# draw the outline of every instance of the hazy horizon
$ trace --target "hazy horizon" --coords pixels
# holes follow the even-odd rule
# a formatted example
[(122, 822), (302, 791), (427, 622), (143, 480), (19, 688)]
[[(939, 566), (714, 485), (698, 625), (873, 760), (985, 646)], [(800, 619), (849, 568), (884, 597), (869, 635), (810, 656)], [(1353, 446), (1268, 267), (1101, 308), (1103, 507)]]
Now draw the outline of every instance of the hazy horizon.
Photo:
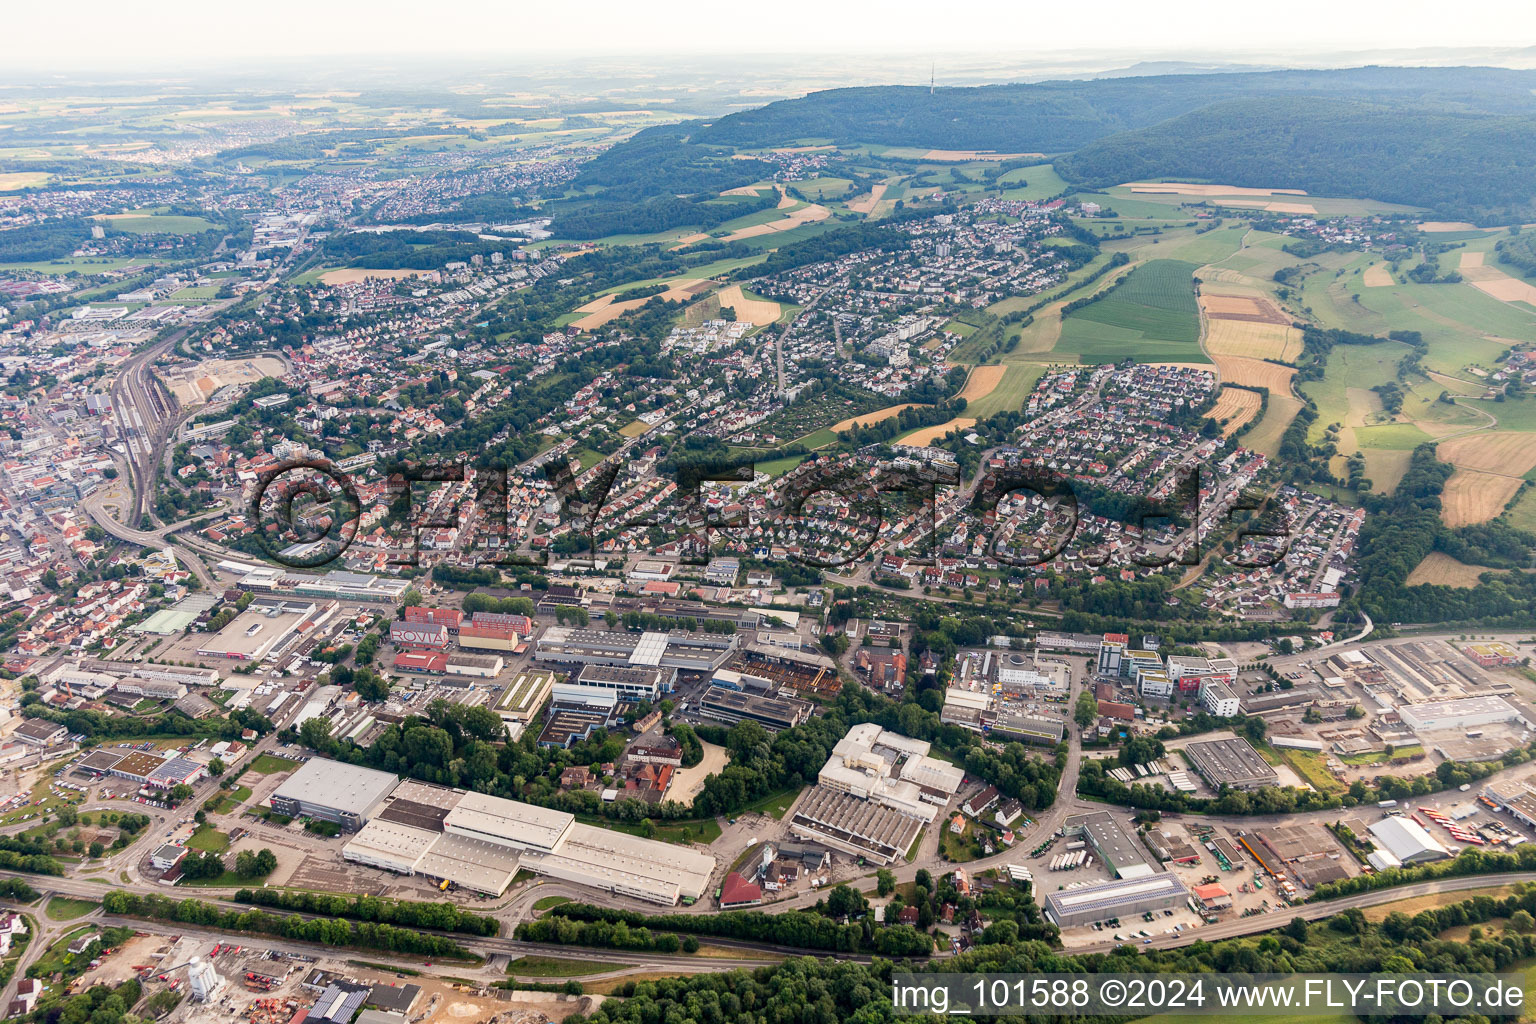
[[(222, 12), (189, 0), (168, 0), (152, 12), (100, 0), (82, 0), (64, 25), (51, 10), (29, 5), (10, 13), (11, 73), (78, 74), (129, 72), (180, 75), (214, 70), (237, 73), (278, 67), (320, 61), (478, 62), (523, 61), (561, 63), (677, 57), (728, 62), (756, 58), (804, 62), (840, 55), (874, 61), (926, 54), (940, 63), (994, 64), (1025, 74), (1166, 60), (1314, 66), (1366, 61), (1386, 63), (1481, 63), (1536, 67), (1536, 16), (1529, 5), (1502, 1), (1454, 11), (1419, 0), (1399, 5), (1385, 18), (1378, 8), (1300, 0), (1271, 25), (1234, 17), (1233, 9), (1189, 1), (1154, 5), (1117, 0), (1095, 7), (1089, 23), (1078, 8), (1044, 9), (992, 2), (973, 3), (936, 17), (932, 7), (899, 0), (876, 11), (791, 0), (766, 13), (682, 0), (657, 8), (601, 0), (575, 8), (523, 9), (477, 0), (429, 9), (392, 0), (365, 5), (355, 0), (317, 4), (278, 0), (259, 9)], [(913, 69), (890, 68), (893, 82), (913, 79)]]

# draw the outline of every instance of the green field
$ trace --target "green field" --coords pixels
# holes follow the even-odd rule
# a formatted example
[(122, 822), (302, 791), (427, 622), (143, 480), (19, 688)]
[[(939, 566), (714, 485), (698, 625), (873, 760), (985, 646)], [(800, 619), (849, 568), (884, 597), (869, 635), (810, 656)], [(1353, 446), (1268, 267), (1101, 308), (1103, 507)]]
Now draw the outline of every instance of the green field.
[(1310, 438), (1315, 444), (1331, 424), (1347, 424), (1350, 414), (1349, 390), (1363, 391), (1397, 379), (1397, 363), (1410, 349), (1393, 341), (1370, 345), (1337, 345), (1329, 353), (1324, 380), (1304, 382), (1299, 389), (1317, 404), (1318, 417), (1311, 427)]
[(767, 815), (780, 821), (802, 791), (802, 787), (794, 787), (763, 797), (741, 809), (741, 813), (758, 813)]
[(1084, 363), (1118, 362), (1128, 358), (1141, 362), (1176, 361), (1207, 362), (1198, 345), (1199, 323), (1193, 281), (1196, 264), (1180, 260), (1156, 259), (1134, 269), (1118, 287), (1096, 301), (1063, 318), (1061, 336), (1054, 350), (1057, 355), (1075, 355)]
[(50, 920), (59, 921), (68, 921), (76, 919), (99, 909), (100, 904), (92, 901), (55, 896), (48, 903), (44, 912)]
[(258, 774), (266, 775), (281, 772), (291, 771), (299, 767), (299, 762), (269, 754), (262, 754), (250, 765), (250, 770)]
[(523, 956), (509, 963), (507, 970), (510, 975), (526, 977), (543, 977), (566, 978), (602, 973), (614, 970), (615, 966), (607, 962), (538, 956)]
[(105, 219), (112, 230), (142, 234), (156, 233), (175, 234), (195, 234), (214, 229), (218, 226), (200, 217), (170, 215), (154, 215), (150, 216), (116, 216)]
[(850, 179), (836, 177), (819, 177), (803, 181), (787, 183), (789, 187), (816, 201), (841, 199), (854, 184)]
[(1517, 528), (1536, 533), (1536, 488), (1527, 486), (1519, 495), (1505, 514), (1506, 521)]
[(185, 844), (188, 849), (219, 853), (224, 852), (230, 845), (229, 835), (205, 825), (198, 828)]
[[(1006, 199), (1032, 201), (1048, 199), (1062, 193), (1068, 185), (1056, 172), (1052, 164), (1041, 164), (1008, 171), (998, 179), (999, 184), (1007, 186), (1001, 196)], [(891, 198), (888, 192), (885, 198)]]
[(1422, 444), (1431, 442), (1432, 438), (1416, 425), (1408, 423), (1392, 423), (1355, 428), (1355, 434), (1360, 449), (1412, 450)]
[(998, 412), (1016, 410), (1022, 407), (1038, 381), (1048, 368), (1048, 364), (1042, 362), (1008, 363), (1003, 378), (992, 392), (968, 403), (964, 416), (981, 420)]

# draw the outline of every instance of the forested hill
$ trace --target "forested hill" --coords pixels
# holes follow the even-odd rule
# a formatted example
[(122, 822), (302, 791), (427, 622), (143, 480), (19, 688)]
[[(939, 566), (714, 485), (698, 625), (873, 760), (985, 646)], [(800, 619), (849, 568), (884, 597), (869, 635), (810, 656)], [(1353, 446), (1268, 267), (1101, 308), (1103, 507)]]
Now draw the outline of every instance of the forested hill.
[(729, 115), (694, 133), (694, 142), (741, 148), (783, 145), (801, 138), (947, 149), (1058, 153), (1076, 149), (1118, 132), (1151, 126), (1220, 101), (1260, 96), (1309, 95), (1483, 113), (1536, 113), (1536, 72), (1488, 68), (1365, 68), (1339, 70), (1173, 75), (938, 89), (931, 94), (926, 87), (876, 87), (830, 90)]
[[(757, 179), (767, 169), (757, 161), (731, 159), (733, 152), (813, 140), (938, 149), (1039, 152), (1055, 156), (1058, 171), (1069, 181), (1095, 188), (1141, 178), (1188, 178), (1246, 186), (1300, 188), (1315, 194), (1371, 198), (1422, 207), (1441, 218), (1491, 224), (1523, 221), (1536, 216), (1536, 173), (1528, 160), (1536, 135), (1536, 72), (1490, 68), (1365, 68), (1337, 70), (1170, 75), (960, 88), (878, 87), (830, 90), (705, 122), (649, 128), (590, 163), (575, 183), (590, 205), (647, 203), (709, 193)], [(668, 211), (678, 223), (701, 219), (697, 210)]]
[(1120, 133), (1084, 147), (1056, 162), (1057, 171), (1066, 179), (1097, 188), (1147, 178), (1194, 178), (1241, 186), (1297, 188), (1313, 194), (1358, 196), (1428, 208), (1446, 219), (1493, 223), (1528, 220), (1536, 214), (1536, 165), (1530, 160), (1536, 143), (1536, 115), (1497, 115), (1441, 112), (1430, 109), (1293, 96), (1227, 101), (1143, 129)]

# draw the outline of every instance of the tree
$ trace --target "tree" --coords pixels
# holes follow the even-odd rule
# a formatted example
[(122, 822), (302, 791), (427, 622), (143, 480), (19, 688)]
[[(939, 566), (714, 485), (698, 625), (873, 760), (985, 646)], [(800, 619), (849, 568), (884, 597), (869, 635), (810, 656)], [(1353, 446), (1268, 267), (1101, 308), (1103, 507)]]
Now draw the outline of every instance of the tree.
[(827, 902), (827, 910), (833, 916), (839, 918), (850, 918), (860, 916), (866, 912), (869, 906), (863, 896), (850, 886), (845, 884), (835, 887), (829, 895)]
[(226, 766), (222, 759), (216, 757), (211, 759), (208, 765), (208, 771), (210, 776), (217, 777), (222, 776), (226, 769)]
[(1085, 690), (1078, 698), (1075, 705), (1074, 718), (1079, 727), (1086, 728), (1091, 725), (1097, 720), (1098, 714), (1097, 701), (1091, 693)]
[(882, 868), (877, 871), (877, 891), (880, 896), (888, 896), (896, 888), (896, 880), (894, 874), (887, 869)]

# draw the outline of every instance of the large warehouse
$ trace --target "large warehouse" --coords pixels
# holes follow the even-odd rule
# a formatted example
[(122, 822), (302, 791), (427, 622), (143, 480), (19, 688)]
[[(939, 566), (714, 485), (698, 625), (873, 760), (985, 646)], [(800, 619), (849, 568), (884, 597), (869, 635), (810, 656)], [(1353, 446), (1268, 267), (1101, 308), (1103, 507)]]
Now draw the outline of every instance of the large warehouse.
[(1415, 732), (1472, 728), (1483, 725), (1518, 721), (1523, 718), (1518, 709), (1502, 698), (1490, 696), (1481, 696), (1398, 706), (1397, 710), (1404, 723)]
[(1212, 788), (1219, 789), (1224, 785), (1239, 790), (1253, 790), (1278, 786), (1278, 775), (1246, 739), (1235, 737), (1190, 743), (1183, 750), (1185, 757)]
[(889, 864), (905, 856), (925, 824), (925, 820), (884, 805), (855, 797), (818, 785), (810, 788), (802, 799), (790, 821), (790, 832), (798, 838), (812, 840), (857, 857), (861, 856), (879, 865)]
[(305, 632), (327, 621), (336, 610), (336, 605), (330, 602), (318, 605), (312, 601), (301, 599), (258, 598), (216, 634), (206, 640), (197, 650), (199, 656), (251, 661), (259, 661), (298, 633)]
[(1140, 878), (1111, 881), (1048, 893), (1045, 900), (1045, 916), (1062, 928), (1088, 925), (1116, 918), (1131, 918), (1148, 912), (1178, 907), (1186, 903), (1190, 894), (1182, 881), (1174, 874), (1163, 872)]
[(368, 825), (347, 843), (342, 854), (350, 861), (403, 874), (419, 874), (492, 895), (501, 895), (521, 868), (564, 880), (665, 905), (703, 897), (715, 866), (715, 858), (690, 849), (576, 822), (572, 814), (482, 794), (445, 789), (404, 781)]
[(1144, 854), (1141, 845), (1119, 825), (1110, 811), (1094, 811), (1067, 818), (1062, 826), (1066, 835), (1081, 835), (1092, 847), (1112, 873), (1123, 880), (1149, 877), (1155, 870)]
[(662, 688), (670, 691), (677, 670), (706, 672), (720, 667), (738, 647), (740, 642), (736, 636), (682, 631), (630, 633), (557, 626), (548, 628), (537, 642), (534, 656), (536, 660), (571, 665), (606, 665), (618, 667), (657, 668), (662, 670)]
[(295, 817), (305, 816), (333, 822), (353, 833), (367, 824), (376, 808), (389, 796), (399, 783), (398, 777), (393, 774), (322, 758), (312, 758), (298, 769), (273, 792), (270, 806), (278, 813)]
[(700, 701), (699, 711), (701, 715), (731, 724), (747, 719), (755, 721), (773, 732), (799, 725), (809, 718), (815, 706), (810, 702), (792, 698), (761, 696), (728, 689), (721, 686), (712, 685), (707, 688)]
[(1391, 866), (1420, 863), (1444, 859), (1450, 857), (1450, 852), (1421, 826), (1411, 819), (1403, 816), (1391, 816), (1369, 825), (1368, 830), (1378, 847), (1377, 853), (1386, 852), (1391, 856), (1384, 866)]

